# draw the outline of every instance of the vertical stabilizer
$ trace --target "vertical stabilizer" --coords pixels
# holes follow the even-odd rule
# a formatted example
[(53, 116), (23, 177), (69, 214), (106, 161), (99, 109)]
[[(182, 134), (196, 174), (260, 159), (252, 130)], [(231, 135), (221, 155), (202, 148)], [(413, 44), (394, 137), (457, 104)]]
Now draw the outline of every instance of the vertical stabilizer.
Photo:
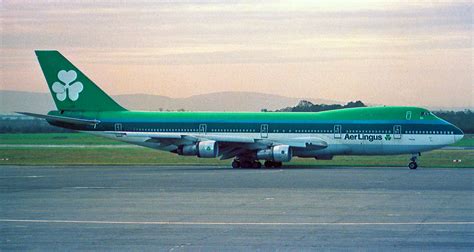
[(55, 103), (58, 110), (71, 111), (121, 111), (125, 109), (117, 103), (94, 83), (84, 74), (63, 56), (57, 51), (37, 51), (35, 52)]

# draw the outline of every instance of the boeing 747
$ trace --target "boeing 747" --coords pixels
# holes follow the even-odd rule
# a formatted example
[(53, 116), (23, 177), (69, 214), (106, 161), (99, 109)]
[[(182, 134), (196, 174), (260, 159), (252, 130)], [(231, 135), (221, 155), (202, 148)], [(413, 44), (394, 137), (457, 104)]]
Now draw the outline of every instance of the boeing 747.
[(354, 108), (312, 113), (245, 112), (161, 112), (129, 111), (117, 103), (69, 61), (57, 51), (35, 51), (57, 109), (45, 115), (25, 112), (19, 112), (27, 115), (46, 119), (51, 125), (93, 134), (159, 150), (171, 152), (178, 155), (208, 158), (233, 159), (232, 168), (260, 168), (264, 160), (264, 167), (281, 167), (283, 162), (289, 162), (293, 157), (312, 158), (326, 160), (338, 155), (387, 155), (410, 154), (409, 169), (417, 169), (416, 159), (421, 153), (437, 149), (454, 143), (463, 138), (463, 133), (459, 128), (436, 116), (426, 109), (417, 107), (374, 107)]

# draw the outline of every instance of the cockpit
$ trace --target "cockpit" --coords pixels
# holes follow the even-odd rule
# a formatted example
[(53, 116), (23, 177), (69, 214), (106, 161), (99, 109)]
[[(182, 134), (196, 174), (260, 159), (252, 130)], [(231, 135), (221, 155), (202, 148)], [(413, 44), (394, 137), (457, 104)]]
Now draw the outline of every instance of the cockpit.
[(431, 112), (427, 110), (424, 110), (420, 112), (419, 117), (421, 120), (424, 119), (433, 119), (437, 117)]

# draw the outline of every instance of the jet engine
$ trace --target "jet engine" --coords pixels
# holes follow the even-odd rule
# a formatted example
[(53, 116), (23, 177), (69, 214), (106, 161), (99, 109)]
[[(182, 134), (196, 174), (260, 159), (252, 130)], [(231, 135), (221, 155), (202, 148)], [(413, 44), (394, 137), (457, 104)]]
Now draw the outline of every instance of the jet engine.
[(266, 160), (278, 162), (287, 162), (291, 160), (292, 156), (292, 151), (289, 145), (277, 145), (270, 148), (257, 151), (257, 159), (264, 160)]
[(196, 156), (196, 155), (201, 158), (213, 158), (218, 156), (219, 149), (216, 141), (201, 141), (193, 145), (189, 145), (179, 146), (176, 152), (180, 155), (189, 156)]

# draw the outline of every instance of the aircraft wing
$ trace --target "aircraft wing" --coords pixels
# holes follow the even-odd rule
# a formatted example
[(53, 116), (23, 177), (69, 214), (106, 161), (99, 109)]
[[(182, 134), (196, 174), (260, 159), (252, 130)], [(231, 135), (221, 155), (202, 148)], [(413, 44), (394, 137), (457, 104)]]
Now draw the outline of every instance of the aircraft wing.
[(122, 134), (131, 137), (147, 137), (158, 140), (161, 139), (185, 139), (196, 142), (206, 140), (213, 140), (219, 142), (226, 142), (247, 143), (255, 143), (255, 139), (251, 138), (231, 136), (207, 135), (200, 135), (196, 134), (196, 135), (191, 134), (179, 133), (171, 133), (149, 132), (119, 132), (113, 131), (112, 134)]
[(301, 137), (297, 138), (289, 138), (282, 140), (277, 140), (275, 141), (281, 144), (285, 144), (295, 148), (308, 148), (313, 150), (326, 148), (329, 145), (325, 141), (318, 138), (312, 137)]
[(134, 137), (147, 139), (144, 142), (151, 143), (159, 143), (163, 147), (195, 144), (200, 141), (205, 141), (209, 140), (216, 141), (219, 145), (221, 159), (227, 159), (251, 151), (268, 148), (277, 145), (288, 145), (294, 148), (308, 148), (313, 150), (326, 148), (328, 146), (326, 142), (318, 138), (310, 137), (271, 139), (265, 139), (236, 136), (228, 136), (208, 134), (203, 135), (199, 134), (179, 133), (144, 132), (111, 131), (105, 132), (105, 133), (124, 136), (132, 138)]

